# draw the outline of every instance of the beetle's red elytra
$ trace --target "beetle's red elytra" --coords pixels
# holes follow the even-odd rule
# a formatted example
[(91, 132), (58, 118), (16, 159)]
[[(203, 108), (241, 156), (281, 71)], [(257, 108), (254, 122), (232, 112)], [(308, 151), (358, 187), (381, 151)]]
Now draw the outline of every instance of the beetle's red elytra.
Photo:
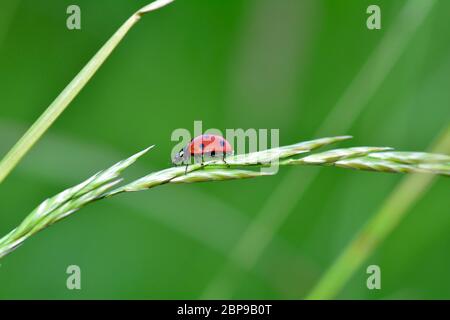
[(222, 159), (225, 163), (225, 158), (229, 155), (233, 155), (233, 149), (230, 143), (224, 138), (222, 136), (209, 134), (203, 134), (192, 139), (191, 142), (182, 149), (177, 153), (175, 155), (172, 160), (173, 164), (177, 165), (188, 164), (191, 160), (191, 158), (194, 158), (194, 161), (198, 163), (203, 163), (205, 159)]

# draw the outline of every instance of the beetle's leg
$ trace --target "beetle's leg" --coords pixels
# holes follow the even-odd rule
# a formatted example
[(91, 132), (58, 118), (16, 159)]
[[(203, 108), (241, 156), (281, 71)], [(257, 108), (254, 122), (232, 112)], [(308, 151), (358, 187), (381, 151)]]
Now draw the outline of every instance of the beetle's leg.
[(226, 162), (225, 158), (226, 156), (226, 152), (221, 153), (223, 154), (222, 158), (223, 162), (227, 165), (228, 168), (230, 168), (230, 165)]
[(181, 165), (185, 165), (185, 170), (184, 174), (186, 175), (187, 174), (187, 170), (189, 165), (189, 160), (185, 158), (182, 162)]

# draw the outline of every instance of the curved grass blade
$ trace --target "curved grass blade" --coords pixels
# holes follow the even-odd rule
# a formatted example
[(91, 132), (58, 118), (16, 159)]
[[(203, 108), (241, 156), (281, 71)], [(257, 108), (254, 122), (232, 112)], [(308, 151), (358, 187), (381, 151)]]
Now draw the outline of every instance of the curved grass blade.
[(0, 183), (4, 180), (25, 155), (62, 113), (68, 106), (88, 82), (113, 51), (128, 32), (140, 19), (145, 14), (158, 9), (174, 1), (175, 0), (157, 0), (141, 9), (131, 16), (113, 35), (100, 49), (49, 106), (44, 112), (26, 132), (0, 162)]

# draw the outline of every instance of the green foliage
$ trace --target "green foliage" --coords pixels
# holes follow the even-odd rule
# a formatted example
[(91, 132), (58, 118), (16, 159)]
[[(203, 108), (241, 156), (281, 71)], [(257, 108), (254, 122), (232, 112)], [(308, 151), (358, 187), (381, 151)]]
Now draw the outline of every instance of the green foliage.
[[(149, 162), (143, 159), (127, 170), (132, 177), (142, 177), (167, 165), (173, 144), (169, 139), (174, 128), (191, 128), (193, 120), (203, 120), (205, 127), (228, 128), (278, 128), (284, 144), (303, 138), (351, 134), (357, 137), (354, 145), (388, 145), (400, 150), (424, 151), (448, 125), (450, 98), (450, 43), (448, 39), (450, 3), (443, 1), (406, 0), (377, 2), (382, 9), (382, 30), (370, 31), (365, 27), (366, 9), (370, 1), (351, 0), (344, 6), (332, 1), (229, 1), (181, 1), (140, 21), (54, 125), (0, 186), (0, 234), (7, 234), (41, 200), (80, 181), (93, 168), (105, 168), (113, 160), (153, 141), (159, 146)], [(450, 266), (449, 247), (448, 178), (425, 175), (375, 174), (315, 166), (285, 168), (271, 178), (156, 188), (151, 191), (130, 194), (89, 205), (72, 218), (29, 239), (24, 247), (0, 262), (0, 298), (199, 298), (212, 291), (217, 298), (303, 298), (324, 278), (337, 298), (450, 298), (450, 287), (442, 285)], [(34, 1), (13, 0), (0, 3), (0, 153), (5, 155), (49, 103), (138, 6), (131, 1), (118, 1), (112, 6), (89, 0), (76, 1), (82, 9), (82, 31), (70, 31), (65, 28), (66, 9), (72, 1)], [(339, 263), (355, 237), (368, 234), (363, 228), (382, 211), (383, 235), (367, 253)], [(79, 263), (87, 280), (81, 292), (68, 291), (64, 286), (66, 266)], [(368, 291), (365, 286), (367, 264), (379, 264), (382, 269), (382, 291)], [(425, 167), (439, 170), (442, 164), (429, 162)], [(403, 166), (418, 168), (403, 155)], [(204, 170), (191, 172), (203, 180)], [(394, 213), (398, 219), (384, 223)], [(383, 157), (398, 156), (387, 151)]]

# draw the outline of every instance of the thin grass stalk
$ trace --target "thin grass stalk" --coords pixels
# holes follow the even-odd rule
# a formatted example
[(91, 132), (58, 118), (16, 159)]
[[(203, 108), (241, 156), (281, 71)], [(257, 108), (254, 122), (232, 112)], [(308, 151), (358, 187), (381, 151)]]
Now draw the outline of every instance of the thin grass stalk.
[(221, 160), (193, 164), (186, 167), (173, 167), (149, 174), (132, 182), (116, 187), (121, 181), (120, 174), (153, 147), (150, 147), (100, 172), (78, 185), (68, 189), (46, 200), (30, 213), (19, 226), (0, 240), (0, 258), (13, 251), (27, 239), (36, 233), (77, 211), (83, 207), (93, 202), (127, 192), (134, 192), (141, 191), (165, 184), (178, 184), (253, 178), (275, 174), (278, 171), (257, 171), (252, 169), (271, 166), (274, 162), (281, 166), (292, 165), (310, 165), (341, 166), (354, 169), (384, 172), (419, 172), (443, 175), (450, 175), (450, 157), (443, 155), (435, 154), (395, 153), (391, 148), (379, 147), (362, 147), (338, 149), (302, 156), (305, 153), (310, 153), (318, 148), (349, 139), (349, 136), (339, 136), (308, 141), (286, 146), (227, 158), (226, 163)]
[(0, 183), (4, 180), (26, 154), (69, 105), (84, 87), (121, 41), (132, 27), (138, 22), (143, 15), (158, 9), (174, 1), (175, 0), (157, 0), (139, 10), (130, 17), (113, 35), (100, 49), (74, 78), (57, 97), (44, 112), (26, 132), (5, 156), (0, 163)]
[[(430, 186), (436, 176), (430, 175), (412, 175), (404, 178), (397, 187), (386, 200), (379, 210), (348, 245), (331, 265), (315, 286), (307, 297), (307, 299), (331, 299), (335, 297), (367, 258), (371, 255), (378, 246), (395, 228), (401, 221), (408, 211)], [(442, 161), (443, 167), (437, 170), (444, 169), (443, 174), (448, 176), (450, 163), (448, 160), (448, 156), (444, 155), (425, 153), (413, 153), (397, 152), (393, 154), (389, 152), (383, 153), (375, 153), (370, 155), (371, 157), (390, 161), (404, 163), (415, 163), (419, 168), (427, 166), (421, 163), (422, 159), (427, 159), (427, 162)], [(433, 149), (432, 147), (433, 152), (446, 152), (450, 151), (450, 127), (448, 127)]]

